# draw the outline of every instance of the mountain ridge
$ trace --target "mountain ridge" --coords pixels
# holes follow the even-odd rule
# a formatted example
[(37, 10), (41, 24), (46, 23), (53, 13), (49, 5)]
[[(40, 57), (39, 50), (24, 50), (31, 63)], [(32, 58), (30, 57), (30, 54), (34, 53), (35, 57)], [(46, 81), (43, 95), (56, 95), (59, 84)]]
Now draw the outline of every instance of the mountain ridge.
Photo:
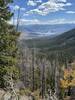
[[(44, 38), (44, 39), (41, 38), (41, 39), (38, 38), (38, 39), (22, 40), (22, 42), (24, 46), (26, 44), (28, 47), (32, 48), (34, 45), (36, 48), (47, 48), (51, 50), (55, 50), (55, 49), (65, 49), (65, 48), (70, 48), (71, 46), (74, 47), (75, 46), (75, 28), (56, 36), (51, 38), (48, 37), (48, 38)], [(24, 43), (26, 43), (24, 44)]]
[(36, 25), (25, 25), (19, 26), (19, 30), (22, 34), (21, 33), (20, 39), (27, 39), (31, 38), (29, 39), (34, 38), (46, 36), (55, 35), (57, 34), (58, 35), (67, 31), (74, 28), (75, 26), (75, 24), (63, 24), (49, 25), (40, 25), (42, 24), (38, 25), (34, 24)]

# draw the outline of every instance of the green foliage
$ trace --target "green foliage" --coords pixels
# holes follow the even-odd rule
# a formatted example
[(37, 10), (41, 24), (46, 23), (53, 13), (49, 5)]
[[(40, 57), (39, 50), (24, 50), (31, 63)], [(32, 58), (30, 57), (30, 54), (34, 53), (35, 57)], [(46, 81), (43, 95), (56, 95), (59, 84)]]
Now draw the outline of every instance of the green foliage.
[(7, 21), (10, 20), (13, 14), (11, 12), (8, 6), (9, 3), (12, 3), (12, 0), (0, 0), (0, 87), (4, 87), (5, 85), (4, 86), (5, 81), (3, 77), (4, 77), (4, 76), (9, 74), (9, 76), (12, 72), (12, 76), (13, 80), (16, 80), (18, 77), (19, 72), (18, 71), (18, 67), (16, 66), (18, 61), (18, 55), (17, 40), (18, 38), (20, 33), (16, 32), (15, 28), (13, 27), (15, 26), (9, 25)]
[(27, 88), (23, 89), (25, 88), (21, 88), (19, 92), (20, 95), (33, 96), (34, 96), (35, 100), (39, 100), (40, 98), (39, 93), (40, 95), (39, 89), (38, 89), (33, 92), (29, 89)]
[(25, 89), (27, 88), (23, 89), (25, 88), (21, 88), (19, 92), (20, 95), (26, 95), (27, 96), (31, 94), (31, 93), (30, 89)]
[(35, 78), (34, 79), (35, 83), (34, 81), (35, 89), (36, 91), (40, 86), (40, 78), (41, 72), (40, 74), (40, 69), (41, 68), (37, 67), (35, 69)]
[(54, 75), (50, 74), (50, 71), (48, 67), (47, 71), (48, 69), (47, 73), (46, 82), (47, 87), (46, 85), (46, 89), (48, 92), (48, 89), (52, 89), (53, 92), (55, 88), (55, 81), (54, 77), (55, 79)]
[[(10, 3), (12, 3), (12, 0), (0, 0), (0, 21), (2, 21), (7, 20), (6, 21), (10, 19), (12, 15), (12, 13), (10, 11), (8, 6), (6, 6)], [(3, 23), (4, 22), (2, 22), (2, 23)]]

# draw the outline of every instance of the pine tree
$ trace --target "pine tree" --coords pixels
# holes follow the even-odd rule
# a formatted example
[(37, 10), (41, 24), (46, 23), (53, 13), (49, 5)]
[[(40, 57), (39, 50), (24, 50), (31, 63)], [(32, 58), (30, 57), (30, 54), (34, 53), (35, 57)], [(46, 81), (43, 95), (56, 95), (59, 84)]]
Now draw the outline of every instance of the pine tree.
[(8, 6), (10, 2), (11, 4), (12, 2), (12, 0), (0, 0), (0, 87), (2, 88), (6, 86), (6, 80), (4, 80), (4, 76), (7, 76), (8, 79), (7, 80), (11, 78), (9, 78), (10, 76), (13, 80), (14, 81), (17, 79), (19, 71), (18, 73), (17, 63), (18, 59), (18, 54), (17, 41), (19, 34), (20, 33), (16, 32), (15, 27), (14, 29), (13, 25), (9, 25), (8, 22), (8, 20), (10, 20), (13, 14), (11, 12)]

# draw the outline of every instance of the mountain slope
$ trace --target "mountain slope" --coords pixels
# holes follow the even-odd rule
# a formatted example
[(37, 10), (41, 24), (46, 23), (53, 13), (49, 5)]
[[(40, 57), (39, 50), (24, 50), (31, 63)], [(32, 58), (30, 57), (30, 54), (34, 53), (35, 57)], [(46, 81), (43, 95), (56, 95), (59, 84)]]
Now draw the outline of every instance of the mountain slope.
[(72, 48), (73, 47), (74, 49), (75, 45), (75, 29), (73, 29), (67, 32), (63, 33), (60, 35), (50, 38), (51, 37), (39, 38), (35, 39), (23, 40), (22, 42), (24, 46), (25, 44), (29, 46), (29, 47), (33, 47), (34, 46), (38, 48), (45, 48), (43, 49), (47, 48), (46, 49), (48, 48), (50, 50), (59, 50), (63, 49)]
[[(73, 29), (60, 35), (55, 37), (55, 38), (52, 39), (54, 40), (50, 40), (50, 43), (49, 45), (48, 43), (48, 47), (50, 44), (54, 46), (53, 47), (53, 48), (57, 48), (61, 49), (66, 48), (64, 49), (69, 48), (75, 45), (75, 29)], [(47, 44), (45, 45), (47, 46)]]

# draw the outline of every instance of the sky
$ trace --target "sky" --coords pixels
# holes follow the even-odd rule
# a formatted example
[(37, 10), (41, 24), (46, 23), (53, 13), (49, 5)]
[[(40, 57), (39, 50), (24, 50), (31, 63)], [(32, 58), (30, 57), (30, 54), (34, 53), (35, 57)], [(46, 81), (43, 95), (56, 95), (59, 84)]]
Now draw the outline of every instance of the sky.
[(71, 23), (75, 24), (75, 0), (14, 0), (13, 4), (11, 4), (9, 5), (12, 12), (14, 12), (14, 15), (10, 22), (11, 23), (13, 23), (13, 18), (14, 20), (14, 24), (18, 23), (17, 22), (17, 19), (19, 10), (20, 10), (19, 17), (19, 24), (22, 25), (38, 24), (48, 24), (52, 25), (57, 24), (73, 24)]

